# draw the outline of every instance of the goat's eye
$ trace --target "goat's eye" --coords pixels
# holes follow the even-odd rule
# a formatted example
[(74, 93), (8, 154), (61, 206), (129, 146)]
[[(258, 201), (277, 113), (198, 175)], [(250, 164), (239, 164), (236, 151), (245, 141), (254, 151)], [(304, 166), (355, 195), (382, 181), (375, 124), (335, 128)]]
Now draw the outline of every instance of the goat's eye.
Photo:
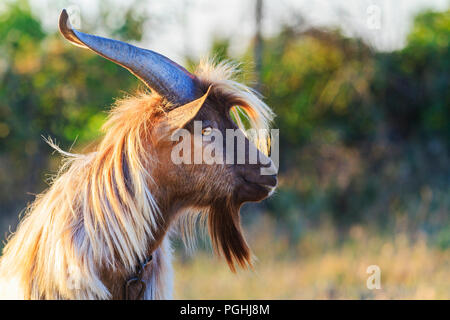
[(203, 136), (207, 136), (211, 134), (212, 132), (212, 128), (208, 126), (208, 127), (203, 128), (202, 130), (202, 134)]

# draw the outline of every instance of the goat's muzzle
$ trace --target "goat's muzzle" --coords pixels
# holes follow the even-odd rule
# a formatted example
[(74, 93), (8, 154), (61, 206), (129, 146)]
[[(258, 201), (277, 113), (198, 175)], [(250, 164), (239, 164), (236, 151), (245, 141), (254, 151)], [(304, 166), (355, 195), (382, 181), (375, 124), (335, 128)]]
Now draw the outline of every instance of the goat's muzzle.
[(269, 163), (264, 165), (260, 164), (250, 165), (246, 165), (240, 168), (239, 173), (240, 177), (239, 178), (240, 181), (237, 187), (236, 194), (236, 198), (238, 202), (248, 202), (246, 201), (255, 202), (260, 201), (271, 195), (274, 191), (278, 183), (275, 165), (271, 160), (267, 158)]

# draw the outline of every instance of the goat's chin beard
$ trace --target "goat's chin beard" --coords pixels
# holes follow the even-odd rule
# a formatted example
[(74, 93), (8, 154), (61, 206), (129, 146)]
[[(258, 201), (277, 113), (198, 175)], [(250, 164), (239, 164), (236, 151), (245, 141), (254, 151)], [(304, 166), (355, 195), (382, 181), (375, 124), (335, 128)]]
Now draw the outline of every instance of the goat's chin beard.
[(240, 217), (239, 213), (241, 204), (235, 204), (231, 199), (223, 198), (215, 201), (211, 206), (209, 210), (208, 226), (212, 244), (215, 252), (225, 258), (231, 270), (235, 273), (236, 267), (235, 269), (236, 264), (241, 267), (246, 268), (252, 266), (252, 257), (250, 249), (247, 244), (243, 234), (240, 222)]

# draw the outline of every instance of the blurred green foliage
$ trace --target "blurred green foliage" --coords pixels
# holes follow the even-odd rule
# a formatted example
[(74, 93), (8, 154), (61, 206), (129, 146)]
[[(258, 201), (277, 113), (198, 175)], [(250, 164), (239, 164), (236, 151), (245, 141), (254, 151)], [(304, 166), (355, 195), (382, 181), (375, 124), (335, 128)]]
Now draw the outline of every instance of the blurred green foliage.
[(276, 124), (281, 133), (281, 171), (285, 177), (277, 195), (268, 200), (269, 209), (283, 222), (295, 240), (308, 226), (329, 220), (344, 231), (354, 224), (359, 223), (388, 232), (406, 230), (436, 235), (437, 242), (444, 244), (448, 236), (450, 204), (450, 112), (449, 69), (450, 11), (444, 12), (423, 12), (416, 17), (406, 47), (396, 52), (376, 52), (361, 40), (343, 37), (339, 31), (310, 29), (299, 31), (288, 27), (279, 35), (265, 42), (262, 80), (269, 105), (273, 106), (278, 117)]
[[(280, 188), (272, 198), (260, 205), (250, 205), (248, 211), (258, 209), (270, 212), (276, 219), (281, 233), (287, 230), (292, 240), (297, 240), (309, 227), (329, 221), (343, 231), (357, 223), (385, 231), (422, 231), (435, 236), (435, 241), (442, 247), (449, 246), (450, 173), (449, 158), (450, 136), (449, 61), (450, 13), (424, 12), (417, 16), (405, 48), (394, 52), (376, 52), (361, 40), (345, 37), (337, 30), (284, 28), (276, 37), (265, 39), (261, 75), (263, 93), (277, 115), (275, 126), (280, 129), (281, 145)], [(21, 1), (0, 12), (0, 226), (2, 231), (15, 222), (18, 211), (44, 189), (47, 175), (56, 171), (60, 156), (53, 156), (40, 136), (51, 136), (67, 151), (78, 138), (76, 146), (84, 146), (98, 138), (109, 104), (126, 92), (133, 93), (139, 85), (137, 80), (126, 70), (85, 50), (74, 48), (58, 35), (44, 32), (39, 21), (31, 13), (26, 1)], [(146, 16), (136, 7), (120, 13), (120, 24), (109, 30), (110, 36), (127, 40), (140, 40)], [(219, 58), (228, 58), (229, 41), (219, 40), (212, 44), (212, 52)], [(107, 20), (109, 8), (105, 8), (101, 18)], [(250, 52), (238, 60), (252, 60)]]
[[(99, 130), (106, 116), (106, 111), (116, 97), (135, 89), (138, 82), (128, 71), (104, 59), (100, 59), (87, 51), (74, 49), (57, 34), (46, 35), (42, 29), (39, 20), (32, 16), (30, 9), (25, 1), (9, 5), (8, 9), (0, 13), (0, 190), (1, 214), (12, 213), (34, 198), (29, 193), (40, 193), (45, 186), (46, 175), (55, 171), (56, 165), (50, 162), (50, 150), (41, 137), (52, 136), (64, 148), (69, 149), (76, 139), (82, 145), (100, 136)], [(119, 25), (116, 33), (126, 34), (127, 27)], [(140, 38), (139, 34), (132, 32), (135, 38)], [(131, 17), (129, 13), (125, 13), (125, 18)], [(123, 25), (128, 25), (126, 19)]]

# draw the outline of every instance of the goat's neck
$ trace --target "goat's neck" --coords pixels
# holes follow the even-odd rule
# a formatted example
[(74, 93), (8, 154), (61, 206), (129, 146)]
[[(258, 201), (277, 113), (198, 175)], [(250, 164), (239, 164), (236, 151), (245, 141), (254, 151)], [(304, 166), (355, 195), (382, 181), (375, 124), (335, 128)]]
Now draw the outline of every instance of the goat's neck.
[[(172, 223), (176, 218), (180, 214), (187, 208), (186, 204), (176, 199), (171, 199), (160, 195), (154, 198), (160, 205), (161, 218), (157, 227), (153, 234), (155, 239), (150, 240), (147, 245), (147, 257), (152, 256), (152, 261), (144, 268), (143, 280), (146, 282), (147, 288), (145, 295), (145, 299), (166, 299), (171, 298), (173, 273), (171, 262), (171, 253), (170, 242), (168, 238), (167, 233)], [(134, 276), (134, 274), (126, 271), (116, 272), (110, 272), (110, 270), (104, 270), (103, 277), (112, 295), (113, 299), (124, 299), (124, 287), (127, 280)], [(130, 296), (134, 297), (138, 295), (139, 286), (130, 289)], [(136, 260), (136, 268), (140, 266), (140, 261)], [(159, 195), (155, 191), (154, 195)]]

